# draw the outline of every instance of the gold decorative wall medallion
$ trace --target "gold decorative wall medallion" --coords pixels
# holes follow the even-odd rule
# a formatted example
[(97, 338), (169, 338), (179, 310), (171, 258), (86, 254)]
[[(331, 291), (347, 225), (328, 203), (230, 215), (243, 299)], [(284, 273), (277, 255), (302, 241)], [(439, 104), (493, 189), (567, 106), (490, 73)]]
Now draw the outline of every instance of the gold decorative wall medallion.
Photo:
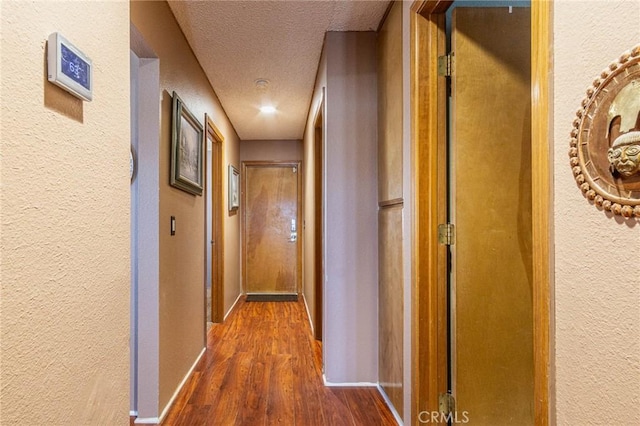
[(581, 108), (576, 112), (577, 118), (573, 123), (569, 153), (572, 170), (577, 183), (587, 198), (606, 211), (629, 218), (633, 217), (640, 218), (640, 44), (631, 50), (624, 53), (595, 79), (592, 86), (588, 89)]

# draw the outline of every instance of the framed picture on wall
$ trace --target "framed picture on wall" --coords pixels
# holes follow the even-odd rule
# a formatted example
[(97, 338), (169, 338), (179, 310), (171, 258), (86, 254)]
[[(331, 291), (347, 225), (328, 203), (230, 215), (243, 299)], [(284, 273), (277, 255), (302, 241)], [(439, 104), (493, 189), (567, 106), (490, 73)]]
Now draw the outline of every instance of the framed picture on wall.
[(228, 201), (229, 211), (233, 211), (239, 209), (239, 171), (232, 165), (228, 165)]
[(173, 95), (172, 134), (171, 161), (170, 185), (195, 195), (202, 195), (203, 189), (203, 127), (195, 117), (186, 107), (174, 90)]

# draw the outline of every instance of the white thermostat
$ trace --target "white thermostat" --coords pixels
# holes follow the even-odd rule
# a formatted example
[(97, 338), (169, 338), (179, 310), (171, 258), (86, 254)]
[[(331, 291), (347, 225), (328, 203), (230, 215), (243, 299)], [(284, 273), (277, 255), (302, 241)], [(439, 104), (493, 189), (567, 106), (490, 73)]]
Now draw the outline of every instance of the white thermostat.
[(73, 94), (78, 97), (87, 101), (92, 101), (92, 96), (93, 79), (92, 72), (93, 69), (91, 60), (59, 33), (55, 32), (50, 35), (48, 39), (48, 80)]

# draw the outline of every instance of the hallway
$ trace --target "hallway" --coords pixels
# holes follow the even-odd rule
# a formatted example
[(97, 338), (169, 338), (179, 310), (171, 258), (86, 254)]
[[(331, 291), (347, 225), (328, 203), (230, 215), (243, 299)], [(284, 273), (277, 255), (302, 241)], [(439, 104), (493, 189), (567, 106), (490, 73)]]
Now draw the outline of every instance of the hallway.
[(206, 352), (179, 394), (162, 425), (257, 425), (276, 424), (314, 426), (335, 425), (396, 425), (396, 421), (376, 388), (328, 388), (323, 385), (321, 368), (321, 344), (313, 339), (303, 301), (293, 302), (246, 302), (243, 296), (223, 324), (214, 324), (208, 334)]

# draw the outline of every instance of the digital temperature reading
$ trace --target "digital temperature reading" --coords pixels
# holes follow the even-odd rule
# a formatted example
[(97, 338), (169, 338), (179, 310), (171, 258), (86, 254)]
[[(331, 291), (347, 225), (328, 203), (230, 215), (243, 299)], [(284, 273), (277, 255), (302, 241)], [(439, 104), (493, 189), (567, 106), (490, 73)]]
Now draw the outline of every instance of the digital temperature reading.
[(61, 49), (62, 72), (87, 89), (90, 90), (90, 75), (89, 64), (83, 60), (66, 46), (63, 42), (60, 47)]
[(48, 39), (48, 80), (78, 97), (87, 101), (92, 101), (92, 89), (93, 85), (92, 76), (92, 61), (59, 33), (52, 33)]

